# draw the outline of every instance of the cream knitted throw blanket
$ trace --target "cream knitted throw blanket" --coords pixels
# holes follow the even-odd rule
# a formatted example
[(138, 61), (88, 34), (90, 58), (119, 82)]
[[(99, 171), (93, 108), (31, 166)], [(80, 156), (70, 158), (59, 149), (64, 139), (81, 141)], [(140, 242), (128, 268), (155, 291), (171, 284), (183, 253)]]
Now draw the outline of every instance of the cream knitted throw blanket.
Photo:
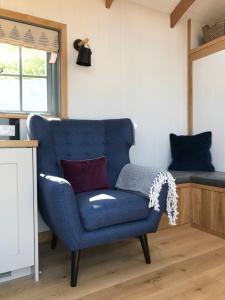
[(177, 196), (175, 180), (169, 172), (142, 166), (140, 166), (133, 164), (126, 164), (122, 169), (120, 173), (116, 184), (116, 188), (123, 190), (129, 191), (136, 192), (148, 198), (149, 198), (149, 208), (154, 208), (155, 211), (160, 211), (160, 207), (159, 198), (162, 187), (164, 184), (168, 184), (167, 203), (167, 212), (170, 225), (176, 225), (176, 220), (178, 215), (177, 206)]

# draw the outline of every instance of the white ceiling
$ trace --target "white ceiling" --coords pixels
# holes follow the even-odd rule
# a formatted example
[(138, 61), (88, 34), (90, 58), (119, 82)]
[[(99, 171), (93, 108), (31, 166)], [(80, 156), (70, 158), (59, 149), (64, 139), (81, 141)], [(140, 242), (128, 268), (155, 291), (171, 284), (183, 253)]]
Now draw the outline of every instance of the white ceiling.
[(179, 2), (179, 0), (129, 0), (138, 4), (143, 5), (156, 10), (166, 13), (170, 14)]
[[(204, 24), (209, 24), (214, 22), (218, 17), (223, 16), (225, 17), (225, 0), (196, 0), (185, 15), (184, 16), (186, 19), (190, 17), (191, 18)], [(179, 2), (181, 0), (129, 0), (131, 1), (148, 7), (162, 12), (165, 13), (170, 14)]]

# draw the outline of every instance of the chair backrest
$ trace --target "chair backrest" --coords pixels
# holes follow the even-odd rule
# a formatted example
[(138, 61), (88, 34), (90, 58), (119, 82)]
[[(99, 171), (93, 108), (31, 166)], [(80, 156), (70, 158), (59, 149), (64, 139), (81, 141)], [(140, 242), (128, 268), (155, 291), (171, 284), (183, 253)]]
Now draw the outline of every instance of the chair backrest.
[(96, 158), (102, 156), (106, 156), (108, 160), (108, 174), (111, 187), (114, 187), (120, 171), (125, 164), (129, 163), (129, 152), (130, 148), (133, 144), (134, 138), (133, 126), (131, 120), (127, 119), (103, 120), (48, 120), (38, 115), (31, 115), (28, 119), (27, 126), (29, 138), (38, 140), (39, 144), (37, 152), (37, 163), (38, 173), (48, 174), (49, 175), (62, 177), (62, 172), (59, 163), (59, 159), (72, 160), (83, 160)]

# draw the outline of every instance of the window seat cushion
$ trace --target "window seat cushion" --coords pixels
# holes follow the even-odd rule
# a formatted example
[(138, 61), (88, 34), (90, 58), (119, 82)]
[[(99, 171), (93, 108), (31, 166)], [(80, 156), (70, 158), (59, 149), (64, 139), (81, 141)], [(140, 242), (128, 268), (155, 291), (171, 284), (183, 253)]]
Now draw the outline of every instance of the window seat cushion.
[(218, 187), (225, 188), (225, 172), (217, 172), (219, 171), (213, 172), (204, 172), (198, 171), (194, 172), (184, 171), (171, 171), (171, 173), (174, 177), (176, 179), (176, 183), (178, 184), (189, 183), (194, 183)]

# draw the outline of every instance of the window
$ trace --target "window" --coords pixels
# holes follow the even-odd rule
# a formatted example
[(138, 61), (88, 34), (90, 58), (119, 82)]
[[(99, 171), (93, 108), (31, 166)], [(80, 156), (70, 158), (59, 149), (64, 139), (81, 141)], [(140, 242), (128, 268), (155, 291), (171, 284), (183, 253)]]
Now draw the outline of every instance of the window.
[[(57, 116), (64, 118), (68, 118), (67, 87), (67, 25), (58, 22), (16, 12), (5, 10), (0, 8), (0, 118), (25, 118), (31, 112)], [(50, 54), (58, 55), (56, 63), (49, 64)], [(54, 62), (54, 55), (52, 55), (52, 62)], [(29, 67), (33, 64), (32, 68)]]
[(0, 90), (1, 94), (0, 99), (0, 111), (8, 113), (27, 113), (34, 112), (51, 115), (59, 115), (60, 111), (59, 98), (60, 96), (59, 85), (60, 87), (59, 58), (55, 64), (49, 64), (50, 54), (45, 51), (27, 48), (1, 43), (0, 46)]

